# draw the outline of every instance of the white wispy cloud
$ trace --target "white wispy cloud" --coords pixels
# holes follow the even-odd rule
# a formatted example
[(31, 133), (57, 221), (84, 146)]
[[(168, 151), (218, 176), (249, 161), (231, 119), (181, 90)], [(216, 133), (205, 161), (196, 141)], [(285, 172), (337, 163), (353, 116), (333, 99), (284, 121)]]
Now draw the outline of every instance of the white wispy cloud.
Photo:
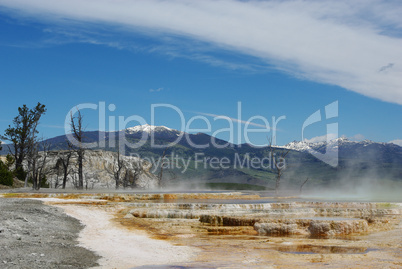
[(148, 91), (151, 92), (160, 92), (164, 90), (164, 88), (160, 87), (161, 88), (152, 89), (152, 88)]
[(402, 147), (402, 139), (395, 139), (397, 140), (393, 140), (388, 143), (392, 143), (398, 145)]
[[(402, 22), (401, 18), (402, 6), (398, 0), (358, 0), (354, 1), (340, 0), (305, 1), (301, 0), (284, 1), (274, 0), (269, 1), (211, 0), (196, 1), (190, 0), (149, 0), (145, 1), (83, 0), (0, 0), (0, 6), (8, 8), (30, 18), (45, 19), (65, 25), (72, 23), (89, 22), (94, 25), (111, 25), (121, 30), (132, 30), (162, 38), (182, 38), (204, 42), (217, 48), (252, 56), (262, 60), (268, 65), (296, 77), (339, 86), (367, 96), (402, 105)], [(117, 47), (121, 45), (111, 44)]]
[(365, 139), (365, 136), (361, 134), (357, 134), (351, 137), (349, 137), (350, 140), (355, 141), (361, 141)]

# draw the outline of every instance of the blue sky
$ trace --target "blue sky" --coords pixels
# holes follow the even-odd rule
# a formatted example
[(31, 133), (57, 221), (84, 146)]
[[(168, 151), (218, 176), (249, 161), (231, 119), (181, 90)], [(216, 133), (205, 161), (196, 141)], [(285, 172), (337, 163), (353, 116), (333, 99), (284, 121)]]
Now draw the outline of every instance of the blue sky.
[[(25, 104), (32, 107), (38, 102), (44, 103), (49, 109), (41, 121), (41, 131), (46, 138), (64, 134), (64, 122), (69, 110), (81, 104), (106, 104), (106, 130), (119, 129), (118, 117), (128, 118), (136, 114), (150, 124), (152, 105), (159, 104), (171, 105), (155, 109), (155, 124), (181, 129), (182, 124), (211, 134), (229, 126), (226, 120), (213, 117), (225, 116), (233, 120), (233, 137), (228, 131), (219, 133), (218, 137), (236, 142), (246, 142), (243, 132), (247, 121), (254, 116), (249, 127), (257, 129), (266, 124), (261, 118), (267, 119), (271, 131), (249, 135), (249, 142), (261, 145), (267, 142), (266, 137), (273, 135), (272, 118), (287, 117), (278, 123), (276, 132), (277, 144), (282, 145), (294, 140), (302, 140), (302, 125), (311, 114), (338, 100), (338, 117), (315, 123), (304, 130), (304, 138), (316, 141), (326, 133), (326, 124), (337, 122), (339, 127), (338, 135), (358, 139), (402, 143), (402, 18), (402, 4), (398, 1), (243, 1), (222, 0), (218, 1), (163, 1), (59, 0), (0, 0), (0, 83), (2, 103), (0, 110), (0, 130), (4, 130), (16, 115), (18, 106)], [(83, 109), (87, 130), (99, 129), (99, 111)], [(116, 125), (110, 126), (109, 116), (116, 119)], [(206, 119), (211, 125), (211, 131), (201, 130), (207, 127)], [(140, 124), (132, 120), (126, 127)], [(241, 119), (238, 118), (239, 101), (241, 106)], [(185, 118), (183, 122), (176, 110), (180, 111)], [(114, 112), (108, 109), (112, 103), (115, 107)]]

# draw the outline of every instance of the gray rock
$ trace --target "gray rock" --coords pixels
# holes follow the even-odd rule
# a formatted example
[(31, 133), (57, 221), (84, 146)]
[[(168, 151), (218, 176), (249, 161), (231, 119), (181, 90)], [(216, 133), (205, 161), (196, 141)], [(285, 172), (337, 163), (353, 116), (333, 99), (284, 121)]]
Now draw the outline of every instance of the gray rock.
[[(115, 188), (115, 183), (114, 174), (117, 169), (117, 153), (113, 152), (98, 150), (87, 150), (85, 153), (83, 166), (84, 178), (84, 187), (87, 183), (88, 188)], [(129, 181), (134, 183), (134, 187), (141, 189), (154, 189), (158, 187), (158, 180), (156, 176), (150, 172), (152, 164), (144, 160), (137, 157), (125, 156), (121, 155), (120, 159), (123, 163), (123, 167), (120, 172), (121, 176), (121, 180), (126, 176)], [(48, 180), (54, 187), (57, 180), (60, 185), (63, 177), (63, 172), (62, 165), (58, 161), (59, 157), (66, 153), (68, 151), (52, 151), (48, 153), (46, 165), (44, 169), (47, 175)], [(72, 171), (68, 178), (68, 185), (73, 187), (73, 176), (77, 177), (77, 156), (74, 152), (70, 161), (70, 168)]]

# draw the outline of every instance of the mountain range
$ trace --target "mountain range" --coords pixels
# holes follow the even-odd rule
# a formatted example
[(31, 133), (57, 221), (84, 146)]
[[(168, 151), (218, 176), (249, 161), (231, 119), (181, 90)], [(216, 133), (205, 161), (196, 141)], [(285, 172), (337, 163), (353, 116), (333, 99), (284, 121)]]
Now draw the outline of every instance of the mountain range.
[[(273, 166), (269, 147), (257, 147), (247, 144), (235, 144), (216, 138), (204, 133), (190, 134), (163, 126), (141, 125), (114, 132), (89, 131), (84, 133), (84, 142), (91, 143), (95, 142), (99, 145), (92, 149), (102, 149), (108, 151), (117, 151), (119, 138), (124, 136), (128, 143), (142, 145), (136, 148), (126, 146), (122, 149), (125, 155), (135, 155), (150, 161), (153, 165), (155, 174), (159, 173), (161, 164), (165, 165), (164, 176), (169, 184), (178, 185), (199, 183), (214, 186), (236, 188), (242, 188), (245, 184), (261, 189), (272, 188), (277, 174), (271, 169)], [(276, 157), (286, 154), (286, 168), (283, 174), (282, 185), (297, 187), (308, 178), (310, 179), (306, 185), (332, 185), (344, 180), (359, 181), (374, 177), (383, 180), (402, 181), (402, 147), (391, 143), (379, 143), (367, 140), (355, 142), (342, 137), (328, 142), (311, 143), (294, 141), (284, 146), (277, 146), (273, 147)], [(51, 150), (64, 150), (68, 148), (66, 135), (47, 139), (45, 142), (51, 145)], [(316, 157), (320, 154), (330, 154), (337, 153), (338, 161), (336, 166), (331, 166)], [(226, 166), (212, 164), (223, 160)], [(165, 156), (165, 162), (161, 161), (161, 156)], [(2, 154), (7, 153), (4, 146)], [(251, 165), (254, 160), (257, 165)], [(173, 145), (167, 146), (174, 141)]]

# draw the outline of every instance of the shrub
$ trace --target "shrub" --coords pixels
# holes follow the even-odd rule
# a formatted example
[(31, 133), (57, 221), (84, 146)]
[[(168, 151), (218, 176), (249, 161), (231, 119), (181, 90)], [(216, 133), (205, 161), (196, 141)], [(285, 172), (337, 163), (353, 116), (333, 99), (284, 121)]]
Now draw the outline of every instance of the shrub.
[(13, 165), (14, 165), (15, 161), (14, 157), (12, 155), (8, 154), (7, 154), (6, 158), (6, 162), (5, 164), (7, 167), (9, 171)]
[[(40, 188), (49, 188), (50, 184), (47, 182), (47, 178), (45, 174), (42, 178), (41, 183), (39, 187)], [(29, 183), (33, 185), (33, 181), (32, 177), (29, 177), (28, 182)], [(39, 179), (37, 183), (39, 184)]]
[(1, 185), (12, 186), (13, 184), (13, 173), (9, 171), (7, 167), (4, 163), (0, 161), (0, 183)]
[(42, 178), (42, 179), (40, 187), (43, 188), (49, 188), (49, 183), (48, 183), (46, 175)]
[(17, 168), (17, 169), (13, 171), (15, 178), (16, 176), (19, 180), (24, 181), (25, 181), (25, 179), (27, 172), (24, 171), (22, 167), (21, 167)]

